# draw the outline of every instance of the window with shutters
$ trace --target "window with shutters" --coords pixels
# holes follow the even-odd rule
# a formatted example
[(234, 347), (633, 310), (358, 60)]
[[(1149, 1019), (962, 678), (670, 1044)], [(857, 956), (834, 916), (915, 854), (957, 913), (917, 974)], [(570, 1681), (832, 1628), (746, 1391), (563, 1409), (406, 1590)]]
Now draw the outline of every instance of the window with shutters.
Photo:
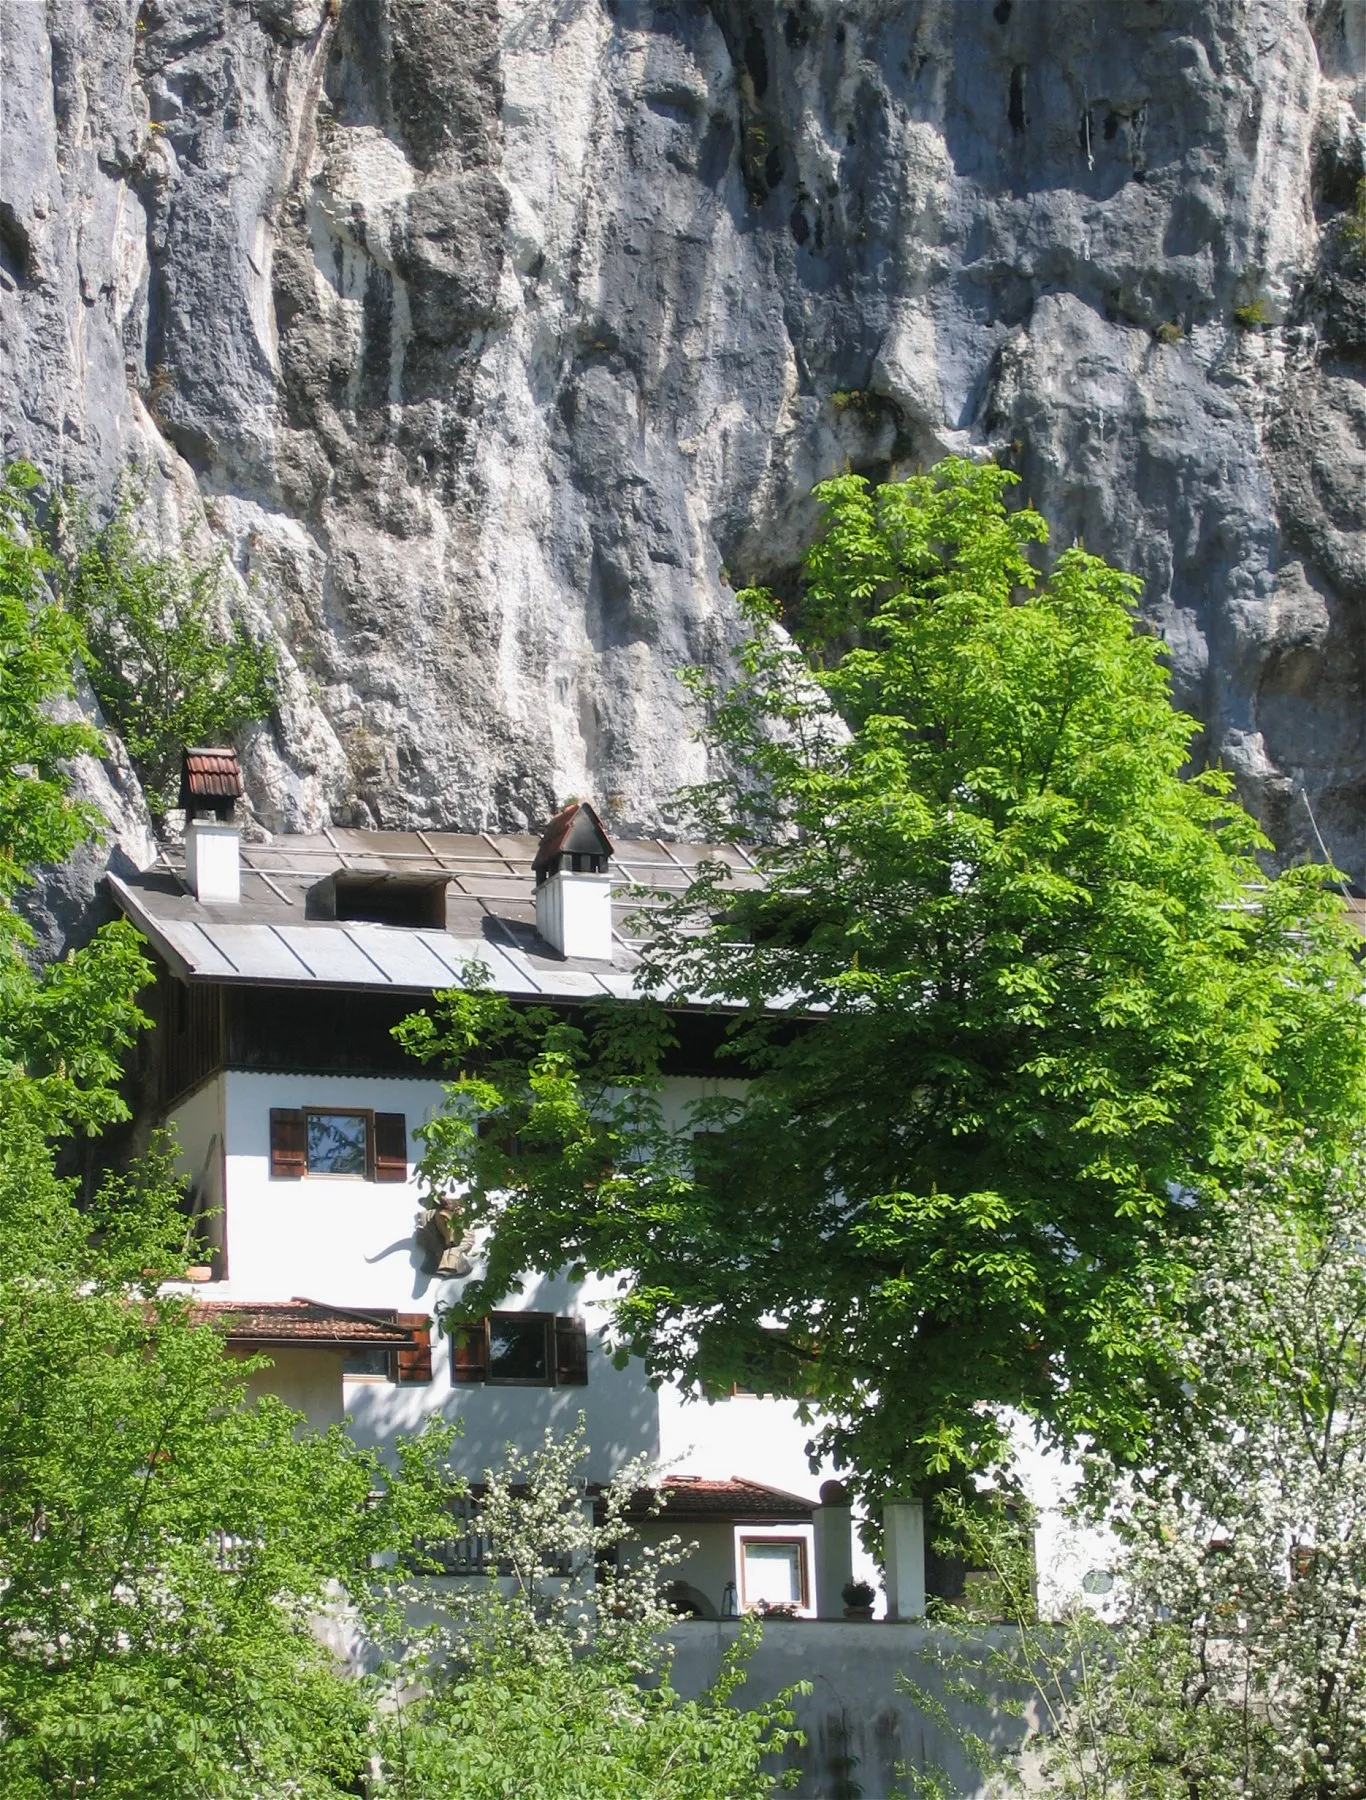
[(368, 1115), (359, 1112), (305, 1111), (305, 1155), (307, 1172), (311, 1175), (347, 1176), (365, 1179), (369, 1171), (370, 1130)]
[(406, 1182), (408, 1174), (406, 1117), (400, 1113), (375, 1112), (365, 1109), (302, 1108), (273, 1108), (270, 1114), (270, 1169), (274, 1179), (301, 1179), (306, 1176), (338, 1177), (385, 1182)]
[(472, 1324), (457, 1327), (452, 1336), (452, 1380), (456, 1383), (479, 1383), (533, 1387), (584, 1386), (588, 1381), (586, 1325), (579, 1319), (532, 1312), (496, 1313)]

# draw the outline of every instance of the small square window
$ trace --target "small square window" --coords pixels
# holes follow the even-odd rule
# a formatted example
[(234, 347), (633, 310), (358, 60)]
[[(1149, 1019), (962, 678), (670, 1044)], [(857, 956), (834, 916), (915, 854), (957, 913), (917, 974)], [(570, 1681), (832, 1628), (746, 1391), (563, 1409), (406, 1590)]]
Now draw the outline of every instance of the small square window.
[(342, 1366), (343, 1377), (347, 1379), (393, 1380), (393, 1352), (381, 1345), (356, 1345), (344, 1354)]
[(808, 1584), (805, 1540), (798, 1538), (746, 1538), (741, 1540), (741, 1600), (746, 1609), (758, 1605), (808, 1607)]
[(364, 1113), (311, 1111), (306, 1114), (306, 1153), (308, 1174), (366, 1177), (368, 1170), (368, 1115)]
[(488, 1381), (512, 1384), (549, 1385), (553, 1381), (550, 1336), (551, 1321), (543, 1315), (527, 1314), (492, 1314), (488, 1323)]

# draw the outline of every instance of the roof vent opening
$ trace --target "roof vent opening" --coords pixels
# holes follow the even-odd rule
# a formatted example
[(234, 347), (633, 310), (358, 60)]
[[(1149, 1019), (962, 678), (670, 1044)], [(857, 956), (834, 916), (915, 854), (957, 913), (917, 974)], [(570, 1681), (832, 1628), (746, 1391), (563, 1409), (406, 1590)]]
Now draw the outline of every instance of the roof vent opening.
[(446, 895), (449, 877), (441, 875), (365, 870), (341, 870), (325, 877), (309, 890), (306, 900), (306, 914), (308, 918), (375, 923), (406, 928), (444, 930), (446, 925)]
[(614, 849), (593, 807), (574, 801), (552, 818), (542, 837), (534, 859), (536, 918), (538, 934), (562, 956), (610, 962), (612, 954), (611, 878), (608, 865)]

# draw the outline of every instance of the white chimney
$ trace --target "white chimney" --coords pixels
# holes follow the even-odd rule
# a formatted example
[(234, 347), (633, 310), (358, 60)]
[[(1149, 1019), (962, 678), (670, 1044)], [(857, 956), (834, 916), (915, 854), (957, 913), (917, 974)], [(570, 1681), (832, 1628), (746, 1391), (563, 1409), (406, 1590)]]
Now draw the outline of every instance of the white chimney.
[(612, 961), (611, 877), (607, 869), (613, 848), (592, 806), (573, 802), (553, 818), (541, 839), (533, 864), (536, 878), (536, 924), (539, 935), (564, 957)]
[(236, 799), (244, 790), (235, 750), (218, 748), (186, 749), (183, 757), (180, 802), (185, 811), (186, 882), (199, 902), (237, 904), (241, 898), (240, 835), (232, 816)]
[(195, 819), (187, 825), (185, 833), (186, 876), (189, 887), (199, 901), (213, 903), (238, 903), (241, 896), (240, 873), (240, 834), (235, 824)]

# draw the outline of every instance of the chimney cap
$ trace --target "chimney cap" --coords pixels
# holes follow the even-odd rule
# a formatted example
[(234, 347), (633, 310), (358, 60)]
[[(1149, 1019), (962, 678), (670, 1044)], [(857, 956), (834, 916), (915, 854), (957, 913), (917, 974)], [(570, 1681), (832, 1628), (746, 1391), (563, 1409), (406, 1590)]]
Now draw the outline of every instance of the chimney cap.
[(206, 809), (225, 819), (230, 816), (234, 802), (243, 792), (243, 783), (236, 751), (230, 747), (187, 747), (183, 753), (179, 803), (188, 815)]
[(594, 808), (586, 802), (571, 802), (552, 818), (541, 837), (532, 866), (539, 879), (554, 872), (554, 865), (566, 855), (606, 859), (613, 855), (614, 849)]

